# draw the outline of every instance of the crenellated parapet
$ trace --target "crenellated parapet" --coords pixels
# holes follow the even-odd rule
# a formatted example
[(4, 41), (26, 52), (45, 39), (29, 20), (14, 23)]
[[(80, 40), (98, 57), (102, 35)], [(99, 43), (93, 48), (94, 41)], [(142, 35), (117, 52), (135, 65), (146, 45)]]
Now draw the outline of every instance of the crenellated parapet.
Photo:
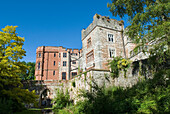
[(82, 30), (82, 41), (92, 30), (93, 32), (93, 29), (97, 26), (106, 28), (117, 31), (122, 31), (123, 28), (124, 30), (124, 22), (122, 21), (118, 21), (114, 19), (110, 19), (109, 17), (103, 16), (96, 14), (95, 14), (93, 18), (93, 22), (85, 29)]

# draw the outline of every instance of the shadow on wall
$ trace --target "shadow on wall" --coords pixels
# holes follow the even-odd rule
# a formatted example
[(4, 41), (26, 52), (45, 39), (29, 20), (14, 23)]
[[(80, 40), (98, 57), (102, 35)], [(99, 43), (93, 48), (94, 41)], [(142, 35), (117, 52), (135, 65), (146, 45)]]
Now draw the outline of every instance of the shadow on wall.
[(38, 106), (41, 107), (50, 107), (52, 106), (50, 97), (51, 93), (50, 95), (50, 89), (47, 88), (47, 85), (43, 84), (45, 82), (43, 81), (29, 80), (25, 80), (27, 81), (22, 81), (23, 87), (23, 89), (29, 89), (27, 90), (31, 91), (35, 90), (36, 95), (40, 96), (39, 97), (38, 102)]

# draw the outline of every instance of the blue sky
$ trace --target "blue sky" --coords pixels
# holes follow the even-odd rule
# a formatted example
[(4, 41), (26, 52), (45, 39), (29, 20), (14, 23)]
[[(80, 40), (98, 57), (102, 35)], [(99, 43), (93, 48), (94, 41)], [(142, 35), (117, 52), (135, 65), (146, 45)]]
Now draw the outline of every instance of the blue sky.
[[(112, 1), (110, 0), (0, 0), (0, 28), (4, 28), (7, 25), (18, 25), (17, 31), (18, 35), (25, 38), (24, 46), (23, 47), (26, 51), (26, 57), (23, 58), (24, 61), (29, 62), (35, 62), (36, 58), (36, 48), (39, 46), (61, 46), (69, 48), (76, 48), (80, 49), (82, 47), (81, 40), (81, 31), (83, 28), (87, 28), (89, 24), (93, 21), (93, 16), (97, 13), (104, 16), (109, 16), (120, 21), (120, 17), (113, 17), (111, 13), (107, 7), (107, 3)], [(126, 27), (126, 20), (125, 25)]]

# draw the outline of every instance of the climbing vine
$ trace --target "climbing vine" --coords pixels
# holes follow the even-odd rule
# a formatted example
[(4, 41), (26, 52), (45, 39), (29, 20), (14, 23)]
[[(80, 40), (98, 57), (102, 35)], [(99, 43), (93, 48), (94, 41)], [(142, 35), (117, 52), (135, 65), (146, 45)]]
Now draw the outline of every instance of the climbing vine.
[(109, 64), (108, 64), (111, 69), (111, 75), (114, 79), (115, 78), (119, 77), (119, 72), (123, 70), (124, 72), (124, 76), (126, 79), (126, 74), (127, 70), (130, 66), (131, 62), (127, 59), (125, 59), (121, 57), (113, 57), (113, 60), (109, 61)]

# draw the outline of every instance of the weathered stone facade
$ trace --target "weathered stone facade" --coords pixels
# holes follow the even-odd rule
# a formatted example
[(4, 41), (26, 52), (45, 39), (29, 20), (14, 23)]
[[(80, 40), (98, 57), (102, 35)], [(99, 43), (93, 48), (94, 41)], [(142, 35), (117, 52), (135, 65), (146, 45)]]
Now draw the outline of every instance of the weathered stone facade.
[[(92, 68), (97, 69), (108, 69), (107, 65), (108, 61), (109, 60), (113, 57), (111, 56), (123, 56), (124, 58), (124, 46), (122, 32), (124, 28), (123, 22), (112, 19), (111, 19), (107, 17), (101, 16), (97, 14), (93, 17), (93, 22), (90, 24), (88, 28), (82, 30), (82, 59), (81, 57), (80, 61), (86, 61), (84, 62), (80, 62), (80, 68), (84, 69), (82, 70), (84, 71)], [(88, 54), (89, 53), (92, 52), (93, 54), (92, 60), (88, 61)], [(89, 40), (91, 40), (90, 42), (89, 44)]]
[[(126, 37), (123, 33), (124, 29), (124, 25), (123, 21), (119, 21), (103, 16), (96, 14), (95, 14), (93, 18), (93, 21), (87, 28), (82, 30), (82, 48), (81, 50), (75, 49), (67, 49), (62, 47), (58, 47), (46, 46), (38, 47), (36, 51), (37, 56), (36, 61), (36, 70), (35, 72), (36, 80), (68, 80), (72, 78), (73, 76), (78, 74), (78, 69), (82, 71), (86, 71), (93, 68), (94, 69), (98, 69), (109, 70), (108, 65), (107, 67), (108, 61), (109, 60), (111, 60), (113, 56), (116, 57), (116, 56), (120, 56), (130, 58), (130, 56), (133, 61), (141, 55), (134, 56), (136, 57), (132, 57), (130, 55), (130, 51), (133, 50), (136, 45), (129, 41), (127, 35)], [(66, 75), (66, 78), (63, 78), (62, 75)], [(67, 54), (65, 58), (63, 54)]]
[[(82, 30), (82, 50), (74, 49), (75, 50), (70, 49), (66, 49), (62, 47), (56, 47), (46, 46), (38, 47), (36, 51), (37, 56), (36, 61), (36, 70), (35, 72), (36, 80), (44, 81), (43, 84), (45, 86), (50, 90), (50, 99), (54, 98), (56, 90), (61, 88), (68, 89), (72, 99), (76, 101), (78, 100), (76, 96), (79, 94), (80, 89), (90, 90), (89, 83), (93, 80), (101, 87), (104, 83), (106, 87), (107, 86), (115, 85), (116, 86), (121, 86), (125, 87), (134, 85), (140, 79), (138, 73), (133, 75), (131, 67), (127, 72), (127, 78), (124, 77), (124, 73), (120, 73), (119, 77), (114, 79), (110, 77), (110, 70), (108, 66), (108, 60), (112, 60), (112, 56), (113, 57), (121, 56), (125, 58), (129, 58), (133, 61), (143, 59), (147, 57), (139, 54), (135, 56), (131, 56), (130, 53), (135, 47), (136, 45), (130, 41), (128, 37), (124, 33), (124, 22), (115, 20), (108, 17), (102, 16), (95, 14), (93, 18), (93, 21), (87, 28)], [(66, 73), (66, 78), (63, 78), (63, 72)], [(75, 87), (71, 84), (74, 82), (75, 83)], [(63, 65), (64, 64), (65, 61), (67, 65)], [(63, 56), (65, 52), (66, 56)], [(55, 60), (55, 65), (53, 64)], [(55, 75), (53, 74), (55, 70)], [(74, 77), (74, 75), (78, 75)]]

